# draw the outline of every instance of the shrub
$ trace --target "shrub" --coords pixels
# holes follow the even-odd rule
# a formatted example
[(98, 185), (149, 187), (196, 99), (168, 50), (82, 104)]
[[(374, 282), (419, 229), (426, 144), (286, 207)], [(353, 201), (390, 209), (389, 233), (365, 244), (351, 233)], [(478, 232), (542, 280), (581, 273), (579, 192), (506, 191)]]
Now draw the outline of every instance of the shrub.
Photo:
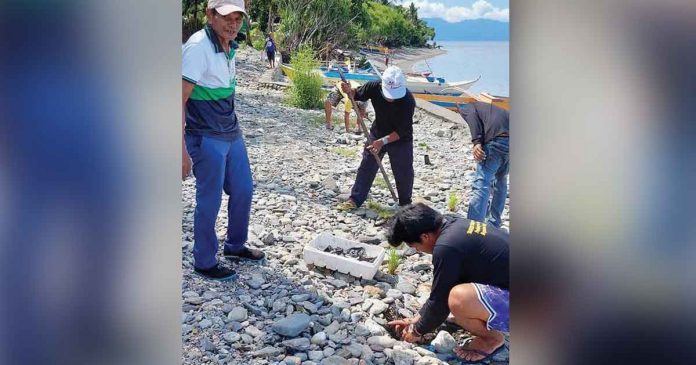
[(319, 63), (310, 47), (303, 47), (291, 55), (291, 65), (294, 70), (294, 77), (292, 81), (292, 85), (289, 90), (289, 99), (288, 103), (293, 106), (304, 109), (317, 109), (323, 107), (322, 76), (315, 71), (319, 66)]

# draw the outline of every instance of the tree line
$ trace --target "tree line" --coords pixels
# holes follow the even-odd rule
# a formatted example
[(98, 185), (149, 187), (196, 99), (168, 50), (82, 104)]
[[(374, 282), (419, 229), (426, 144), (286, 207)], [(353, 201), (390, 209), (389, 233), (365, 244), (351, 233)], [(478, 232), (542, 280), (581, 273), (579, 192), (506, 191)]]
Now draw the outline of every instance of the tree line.
[[(435, 31), (422, 20), (418, 18), (417, 10), (412, 2), (408, 8), (393, 4), (388, 0), (245, 0), (247, 9), (253, 24), (251, 31), (252, 41), (256, 42), (255, 38), (271, 32), (276, 36), (276, 42), (281, 52), (289, 52), (304, 46), (308, 46), (319, 54), (327, 54), (333, 49), (355, 49), (367, 45), (376, 45), (390, 47), (422, 47), (435, 36)], [(207, 0), (182, 0), (182, 17), (184, 38), (204, 26)]]

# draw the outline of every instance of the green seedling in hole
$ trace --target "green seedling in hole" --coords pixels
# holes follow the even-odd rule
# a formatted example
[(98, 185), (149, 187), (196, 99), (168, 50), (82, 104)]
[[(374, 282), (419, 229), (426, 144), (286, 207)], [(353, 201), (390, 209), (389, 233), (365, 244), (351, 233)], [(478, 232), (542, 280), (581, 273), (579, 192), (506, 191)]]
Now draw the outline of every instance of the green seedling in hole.
[(417, 145), (421, 148), (426, 149), (424, 150), (429, 151), (430, 149), (430, 147), (426, 144), (428, 143), (422, 142), (421, 142)]
[(450, 192), (448, 200), (448, 208), (451, 212), (455, 212), (458, 204), (458, 199), (456, 191), (451, 191), (453, 192)]
[(370, 209), (376, 212), (380, 218), (384, 219), (388, 219), (392, 217), (394, 214), (394, 212), (385, 207), (379, 203), (373, 200), (369, 200), (366, 205), (368, 209)]
[(392, 275), (394, 275), (396, 270), (399, 266), (401, 262), (401, 257), (397, 252), (396, 248), (392, 247), (388, 251), (387, 265), (388, 273)]
[(331, 148), (330, 151), (344, 157), (353, 157), (356, 155), (356, 151), (353, 149), (348, 148), (344, 147), (334, 147), (336, 148)]

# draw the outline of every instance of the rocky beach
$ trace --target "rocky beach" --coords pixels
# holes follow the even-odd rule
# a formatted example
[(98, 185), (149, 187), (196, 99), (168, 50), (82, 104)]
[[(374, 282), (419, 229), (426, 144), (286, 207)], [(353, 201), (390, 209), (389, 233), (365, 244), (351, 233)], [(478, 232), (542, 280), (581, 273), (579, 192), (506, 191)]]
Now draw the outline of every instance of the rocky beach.
[[(388, 274), (386, 258), (374, 280), (368, 280), (305, 265), (302, 248), (320, 233), (325, 232), (360, 242), (388, 247), (384, 235), (384, 223), (394, 208), (389, 192), (379, 174), (372, 188), (368, 203), (353, 212), (343, 212), (335, 209), (340, 197), (350, 192), (360, 160), (364, 137), (344, 134), (341, 120), (332, 132), (323, 127), (324, 111), (302, 110), (286, 106), (284, 91), (260, 87), (259, 81), (269, 72), (260, 52), (243, 46), (237, 53), (237, 77), (236, 108), (246, 142), (255, 184), (248, 244), (267, 252), (267, 261), (261, 264), (224, 259), (220, 248), (219, 261), (237, 271), (237, 281), (216, 282), (203, 279), (193, 273), (193, 216), (195, 205), (195, 183), (192, 177), (182, 184), (182, 335), (183, 343), (182, 364), (424, 364), (457, 363), (451, 348), (465, 334), (435, 331), (433, 342), (417, 346), (392, 338), (385, 324), (390, 316), (412, 317), (428, 296), (432, 279), (431, 256), (400, 248), (401, 262), (394, 275)], [(457, 198), (455, 212), (465, 214), (475, 167), (469, 133), (465, 123), (442, 120), (417, 108), (414, 120), (414, 198), (446, 213), (451, 195)], [(225, 238), (227, 222), (227, 196), (223, 195), (222, 207), (218, 215), (217, 234), (221, 241)], [(507, 364), (508, 353), (506, 349), (492, 360), (496, 364)], [(506, 206), (503, 228), (509, 229), (508, 212)], [(384, 165), (392, 178), (388, 160), (385, 156)]]

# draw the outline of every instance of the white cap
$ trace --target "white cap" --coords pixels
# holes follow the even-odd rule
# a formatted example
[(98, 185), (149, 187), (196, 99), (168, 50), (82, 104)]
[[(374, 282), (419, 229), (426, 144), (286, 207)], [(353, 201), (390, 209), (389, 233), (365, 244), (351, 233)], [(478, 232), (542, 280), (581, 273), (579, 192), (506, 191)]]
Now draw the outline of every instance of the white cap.
[(382, 93), (385, 98), (392, 99), (399, 99), (405, 96), (406, 92), (406, 82), (405, 78), (401, 69), (395, 66), (389, 66), (382, 74), (381, 79)]
[(233, 12), (241, 12), (247, 15), (245, 8), (244, 0), (208, 0), (207, 9), (215, 9), (219, 14), (224, 16), (229, 14)]

